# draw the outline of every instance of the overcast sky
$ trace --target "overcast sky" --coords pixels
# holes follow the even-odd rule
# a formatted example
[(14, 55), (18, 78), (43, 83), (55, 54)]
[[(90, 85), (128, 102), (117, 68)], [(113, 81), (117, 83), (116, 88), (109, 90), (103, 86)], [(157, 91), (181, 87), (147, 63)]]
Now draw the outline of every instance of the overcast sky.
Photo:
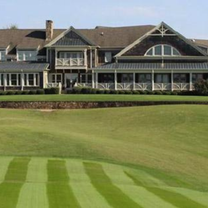
[(0, 0), (1, 14), (0, 28), (4, 28), (11, 24), (17, 24), (19, 28), (44, 28), (46, 19), (54, 20), (55, 28), (68, 28), (73, 25), (76, 28), (93, 28), (98, 25), (105, 26), (116, 26), (139, 25), (148, 25), (146, 24), (156, 25), (163, 21), (168, 24), (176, 30), (189, 38), (204, 38), (208, 39), (208, 0), (128, 0), (37, 0), (33, 1), (27, 0)]

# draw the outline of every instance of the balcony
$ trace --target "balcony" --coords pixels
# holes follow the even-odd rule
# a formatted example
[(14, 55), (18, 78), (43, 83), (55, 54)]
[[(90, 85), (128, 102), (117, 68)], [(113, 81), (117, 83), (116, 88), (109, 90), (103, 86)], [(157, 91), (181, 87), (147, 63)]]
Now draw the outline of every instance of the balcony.
[(64, 67), (68, 68), (73, 67), (86, 67), (85, 60), (84, 58), (57, 58), (56, 61), (56, 68), (59, 67)]

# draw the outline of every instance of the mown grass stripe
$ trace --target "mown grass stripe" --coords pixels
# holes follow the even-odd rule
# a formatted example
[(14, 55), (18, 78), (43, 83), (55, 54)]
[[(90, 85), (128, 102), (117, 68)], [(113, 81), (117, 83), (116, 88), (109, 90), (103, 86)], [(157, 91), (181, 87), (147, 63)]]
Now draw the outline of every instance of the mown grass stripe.
[(115, 208), (127, 208), (125, 207), (132, 208), (141, 208), (141, 206), (135, 202), (121, 191), (120, 189), (113, 184), (112, 183), (108, 176), (105, 173), (103, 169), (102, 165), (94, 163), (85, 162), (83, 163), (86, 171), (91, 180), (91, 182), (101, 195), (103, 195), (110, 205), (114, 207)]
[(8, 169), (9, 165), (13, 158), (11, 157), (7, 157), (3, 158), (0, 158), (0, 183), (4, 181), (5, 177), (6, 174)]
[[(150, 192), (151, 192), (159, 197), (165, 201), (169, 202), (170, 203), (179, 208), (205, 208), (208, 206), (205, 206), (182, 195), (178, 193), (171, 191), (165, 190), (161, 188), (157, 187), (151, 187), (145, 186), (146, 189)], [(129, 174), (127, 175), (133, 180), (136, 185), (140, 186), (142, 185), (140, 181), (139, 181), (133, 176)]]
[(75, 195), (78, 200), (79, 198), (79, 202), (82, 208), (108, 208), (112, 208), (105, 199), (95, 188), (91, 183), (89, 176), (86, 173), (82, 162), (80, 161), (71, 160), (67, 160), (66, 164), (68, 173), (70, 177), (70, 184)]
[(27, 177), (26, 178), (27, 183), (24, 184), (21, 190), (16, 208), (47, 208), (49, 207), (48, 203), (47, 194), (46, 184), (47, 180), (47, 159), (32, 158), (29, 164), (28, 165)]
[(195, 201), (200, 204), (204, 205), (204, 206), (208, 207), (208, 192), (202, 192), (189, 189), (174, 187), (161, 187), (166, 190), (166, 189), (172, 192), (175, 192), (180, 194), (186, 197)]
[(42, 158), (32, 158), (28, 166), (27, 178), (26, 179), (27, 182), (40, 183), (46, 183), (48, 181), (47, 170), (47, 161), (49, 160)]
[(14, 158), (10, 163), (5, 177), (5, 181), (1, 184), (0, 185), (0, 207), (3, 208), (14, 208), (16, 207), (20, 191), (25, 181), (27, 172), (27, 168), (29, 161), (29, 159), (25, 158)]
[(25, 183), (22, 188), (19, 197), (18, 202), (16, 208), (49, 208), (47, 196), (46, 192), (47, 192), (45, 184), (31, 183)]
[(81, 208), (77, 200), (74, 195), (70, 186), (69, 185), (69, 177), (66, 169), (65, 162), (66, 161), (60, 160), (49, 160), (47, 166), (48, 175), (47, 192), (49, 203), (49, 207), (52, 208)]
[(8, 170), (5, 177), (5, 181), (10, 182), (25, 182), (27, 174), (28, 164), (30, 160), (29, 158), (14, 158), (10, 163), (8, 169)]
[(103, 164), (103, 168), (105, 172), (111, 180), (114, 185), (115, 185), (122, 190), (121, 191), (127, 195), (133, 200), (145, 208), (153, 207), (156, 208), (176, 208), (173, 205), (163, 200), (157, 196), (150, 192), (145, 189), (145, 188), (137, 186), (135, 184), (124, 172), (123, 168), (120, 166), (105, 164)]

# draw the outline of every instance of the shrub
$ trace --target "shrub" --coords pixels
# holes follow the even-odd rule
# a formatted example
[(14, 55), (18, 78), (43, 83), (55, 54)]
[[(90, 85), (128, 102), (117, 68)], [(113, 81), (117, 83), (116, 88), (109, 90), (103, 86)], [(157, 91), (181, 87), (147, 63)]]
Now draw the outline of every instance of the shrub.
[(169, 91), (163, 91), (163, 93), (162, 91), (163, 95), (171, 95), (171, 92)]
[(204, 95), (208, 95), (208, 80), (200, 79), (202, 80), (199, 80), (194, 84), (195, 90), (197, 93), (197, 94)]
[(118, 93), (121, 94), (125, 94), (125, 91), (121, 90), (119, 90)]
[(162, 95), (164, 93), (161, 91), (154, 91), (154, 94), (157, 95)]
[(133, 91), (132, 94), (133, 94), (137, 95), (141, 93), (138, 91)]
[(38, 89), (36, 92), (36, 94), (42, 95), (40, 94), (45, 94), (45, 91), (43, 89)]
[(6, 95), (15, 95), (15, 91), (8, 91), (7, 90)]
[(105, 90), (105, 92), (104, 90), (105, 94), (110, 94), (110, 90)]
[(0, 96), (3, 95), (7, 95), (7, 92), (5, 91), (0, 91)]
[(104, 94), (105, 93), (104, 90), (97, 90), (97, 94)]
[(22, 95), (28, 95), (29, 93), (29, 91), (22, 91)]
[(59, 88), (47, 88), (45, 89), (44, 90), (45, 94), (59, 94)]
[(15, 95), (22, 95), (22, 91), (17, 91), (16, 90)]
[(30, 90), (29, 93), (29, 95), (34, 95), (38, 92), (35, 90)]
[(126, 89), (125, 94), (129, 94), (127, 95), (132, 94), (132, 91), (129, 91), (127, 90)]

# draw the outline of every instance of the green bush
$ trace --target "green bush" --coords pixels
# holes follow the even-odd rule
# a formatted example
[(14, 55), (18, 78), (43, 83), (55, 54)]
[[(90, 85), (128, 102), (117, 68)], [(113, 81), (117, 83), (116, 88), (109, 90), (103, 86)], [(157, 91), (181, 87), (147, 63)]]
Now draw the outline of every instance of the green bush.
[(59, 88), (47, 88), (45, 89), (44, 90), (45, 94), (59, 94)]
[(8, 91), (7, 90), (6, 95), (15, 95), (15, 91)]
[(163, 95), (163, 92), (161, 91), (154, 91), (154, 95)]
[(37, 91), (35, 90), (30, 90), (29, 93), (29, 95), (33, 95), (37, 94)]
[(202, 80), (198, 80), (194, 85), (196, 93), (200, 95), (208, 95), (208, 80), (200, 79)]
[(22, 91), (17, 91), (16, 90), (15, 95), (22, 95)]
[(132, 93), (136, 95), (140, 94), (140, 92), (138, 91), (133, 91)]
[(39, 89), (35, 92), (40, 95), (42, 94), (45, 94), (45, 91), (43, 89)]
[(22, 91), (22, 95), (28, 95), (29, 93), (29, 91)]

